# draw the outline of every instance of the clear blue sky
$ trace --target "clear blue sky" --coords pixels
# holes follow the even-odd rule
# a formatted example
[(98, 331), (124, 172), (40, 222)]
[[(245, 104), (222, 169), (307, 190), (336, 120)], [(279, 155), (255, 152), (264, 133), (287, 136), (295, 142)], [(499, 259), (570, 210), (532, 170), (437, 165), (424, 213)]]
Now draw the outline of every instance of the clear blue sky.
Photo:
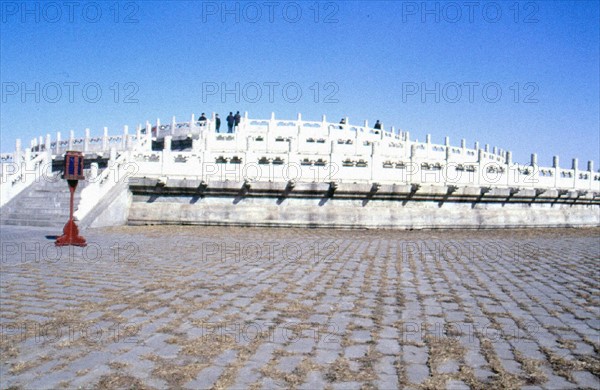
[[(294, 118), (300, 111), (306, 120), (319, 120), (324, 113), (333, 121), (349, 115), (351, 123), (381, 119), (386, 127), (394, 125), (422, 140), (430, 132), (433, 142), (441, 143), (447, 134), (455, 145), (464, 137), (470, 147), (475, 140), (512, 151), (516, 162), (528, 162), (531, 151), (539, 154), (539, 164), (550, 165), (553, 154), (561, 156), (561, 166), (570, 166), (571, 157), (579, 157), (581, 169), (592, 159), (597, 169), (600, 161), (599, 1), (480, 2), (472, 9), (469, 2), (428, 2), (423, 10), (422, 1), (279, 2), (271, 9), (268, 2), (208, 2), (194, 1), (80, 2), (72, 9), (68, 2), (1, 2), (0, 62), (2, 91), (0, 131), (3, 152), (12, 151), (15, 139), (61, 131), (64, 138), (72, 128), (80, 136), (88, 126), (94, 135), (100, 135), (104, 125), (117, 134), (125, 123), (132, 127), (147, 120), (189, 119), (190, 114), (215, 111), (224, 116), (231, 110), (249, 111), (251, 117), (267, 118), (273, 110), (280, 118)], [(239, 82), (239, 104), (234, 93), (221, 96), (221, 86), (233, 90)], [(435, 91), (437, 82), (439, 93), (422, 94), (422, 88)], [(295, 99), (298, 86), (303, 96)], [(283, 96), (283, 86), (288, 84), (287, 95)], [(216, 85), (218, 93), (208, 95)], [(34, 92), (23, 94), (23, 87)]]

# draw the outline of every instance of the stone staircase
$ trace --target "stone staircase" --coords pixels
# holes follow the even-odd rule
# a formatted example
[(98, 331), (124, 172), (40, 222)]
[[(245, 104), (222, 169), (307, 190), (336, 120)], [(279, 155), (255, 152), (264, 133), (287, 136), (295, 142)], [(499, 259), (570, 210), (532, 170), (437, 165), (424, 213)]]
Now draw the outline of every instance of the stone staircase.
[[(35, 226), (42, 227), (53, 227), (62, 228), (69, 218), (69, 206), (70, 194), (67, 182), (60, 177), (61, 172), (55, 172), (52, 177), (46, 178), (42, 178), (24, 190), (0, 209), (0, 224), (5, 225)], [(74, 210), (77, 210), (82, 189), (87, 185), (87, 181), (80, 181), (77, 187), (74, 198)]]

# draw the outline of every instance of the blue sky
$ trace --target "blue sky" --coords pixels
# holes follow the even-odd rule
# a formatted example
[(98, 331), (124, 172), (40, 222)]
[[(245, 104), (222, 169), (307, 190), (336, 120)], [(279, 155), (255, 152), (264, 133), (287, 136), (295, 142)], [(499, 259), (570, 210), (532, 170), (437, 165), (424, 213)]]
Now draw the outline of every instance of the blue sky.
[[(336, 2), (210, 2), (194, 1), (80, 2), (72, 9), (69, 2), (13, 2), (1, 2), (0, 75), (2, 86), (0, 137), (3, 152), (12, 151), (16, 137), (27, 141), (33, 136), (61, 131), (64, 138), (72, 128), (80, 136), (88, 126), (95, 136), (107, 125), (113, 134), (147, 120), (168, 122), (173, 115), (187, 122), (191, 114), (216, 111), (223, 116), (232, 110), (248, 111), (251, 117), (268, 118), (273, 110), (280, 118), (295, 118), (299, 111), (305, 120), (320, 120), (322, 114), (335, 121), (347, 115), (352, 123), (380, 120), (386, 125), (410, 131), (413, 138), (424, 139), (431, 132), (433, 142), (441, 143), (447, 134), (454, 145), (465, 137), (470, 147), (475, 140), (512, 151), (516, 162), (527, 163), (531, 152), (537, 152), (541, 165), (550, 165), (553, 154), (561, 156), (561, 165), (570, 167), (571, 158), (579, 156), (580, 168), (587, 167), (587, 160), (594, 160), (597, 169), (600, 161), (599, 1), (566, 2), (550, 1), (524, 2), (452, 2), (358, 1)], [(235, 92), (222, 95), (222, 87)]]

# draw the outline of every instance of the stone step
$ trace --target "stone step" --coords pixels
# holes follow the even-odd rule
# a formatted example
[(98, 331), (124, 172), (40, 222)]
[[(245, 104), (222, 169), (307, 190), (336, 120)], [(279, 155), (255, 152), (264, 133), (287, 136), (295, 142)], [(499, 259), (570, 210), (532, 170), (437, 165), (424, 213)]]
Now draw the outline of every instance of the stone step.
[(59, 221), (66, 220), (70, 217), (68, 211), (67, 213), (45, 214), (41, 215), (29, 214), (17, 214), (19, 213), (4, 214), (0, 217), (12, 220), (34, 220), (32, 219), (43, 221)]
[[(70, 196), (64, 196), (57, 194), (48, 193), (45, 197), (30, 197), (25, 195), (16, 199), (15, 198), (15, 203), (20, 203), (21, 201), (25, 201), (25, 203), (30, 204), (36, 202), (42, 204), (49, 201), (55, 201), (70, 202)], [(75, 196), (74, 199), (76, 201), (82, 197), (80, 196)]]
[(69, 215), (69, 207), (64, 207), (62, 208), (54, 208), (42, 210), (41, 209), (35, 212), (31, 212), (28, 210), (19, 211), (17, 210), (12, 211), (2, 212), (2, 215), (19, 217), (20, 216), (24, 216), (34, 218), (40, 218), (44, 216), (61, 215)]
[[(32, 190), (26, 193), (26, 196), (38, 197), (45, 196), (49, 194), (57, 194), (67, 197), (71, 196), (69, 191), (55, 190), (42, 190), (32, 189)], [(79, 195), (81, 192), (76, 190), (75, 195)]]
[[(72, 200), (68, 197), (63, 197), (50, 195), (42, 198), (30, 198), (26, 197), (16, 200), (15, 204), (23, 207), (27, 207), (31, 206), (32, 207), (36, 205), (43, 205), (55, 203), (63, 203), (68, 204)], [(81, 198), (80, 196), (73, 197), (73, 201), (77, 204)]]
[[(70, 193), (69, 188), (65, 180), (54, 177), (37, 181), (2, 208), (0, 212), (0, 223), (10, 225), (33, 226), (53, 227), (62, 228), (69, 217)], [(83, 188), (87, 187), (88, 183), (82, 180), (78, 185), (74, 195), (74, 199), (75, 211), (81, 199), (81, 192)]]
[[(63, 227), (66, 221), (60, 223), (56, 221), (51, 221), (27, 220), (20, 220), (4, 219), (0, 219), (0, 224), (5, 225), (31, 226), (42, 227), (51, 227), (59, 229)], [(56, 233), (59, 234), (59, 232)]]
[[(10, 212), (26, 214), (30, 214), (34, 215), (38, 213), (42, 213), (47, 212), (44, 210), (68, 210), (70, 206), (69, 201), (61, 202), (57, 202), (50, 200), (46, 202), (42, 203), (20, 203), (12, 205), (6, 208), (5, 211), (3, 207), (3, 212)], [(74, 202), (74, 208), (77, 209), (79, 202)]]

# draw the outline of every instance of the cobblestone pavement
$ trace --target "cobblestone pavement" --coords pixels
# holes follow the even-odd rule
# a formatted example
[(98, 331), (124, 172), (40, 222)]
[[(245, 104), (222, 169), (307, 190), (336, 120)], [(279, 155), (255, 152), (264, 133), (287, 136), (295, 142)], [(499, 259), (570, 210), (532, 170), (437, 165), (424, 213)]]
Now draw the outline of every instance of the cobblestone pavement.
[(599, 293), (600, 229), (493, 230), (489, 231), (363, 231), (205, 227), (130, 227), (87, 230), (88, 248), (55, 248), (47, 229), (2, 226), (0, 388), (295, 388), (299, 389), (420, 388), (541, 388), (546, 389), (599, 388)]

